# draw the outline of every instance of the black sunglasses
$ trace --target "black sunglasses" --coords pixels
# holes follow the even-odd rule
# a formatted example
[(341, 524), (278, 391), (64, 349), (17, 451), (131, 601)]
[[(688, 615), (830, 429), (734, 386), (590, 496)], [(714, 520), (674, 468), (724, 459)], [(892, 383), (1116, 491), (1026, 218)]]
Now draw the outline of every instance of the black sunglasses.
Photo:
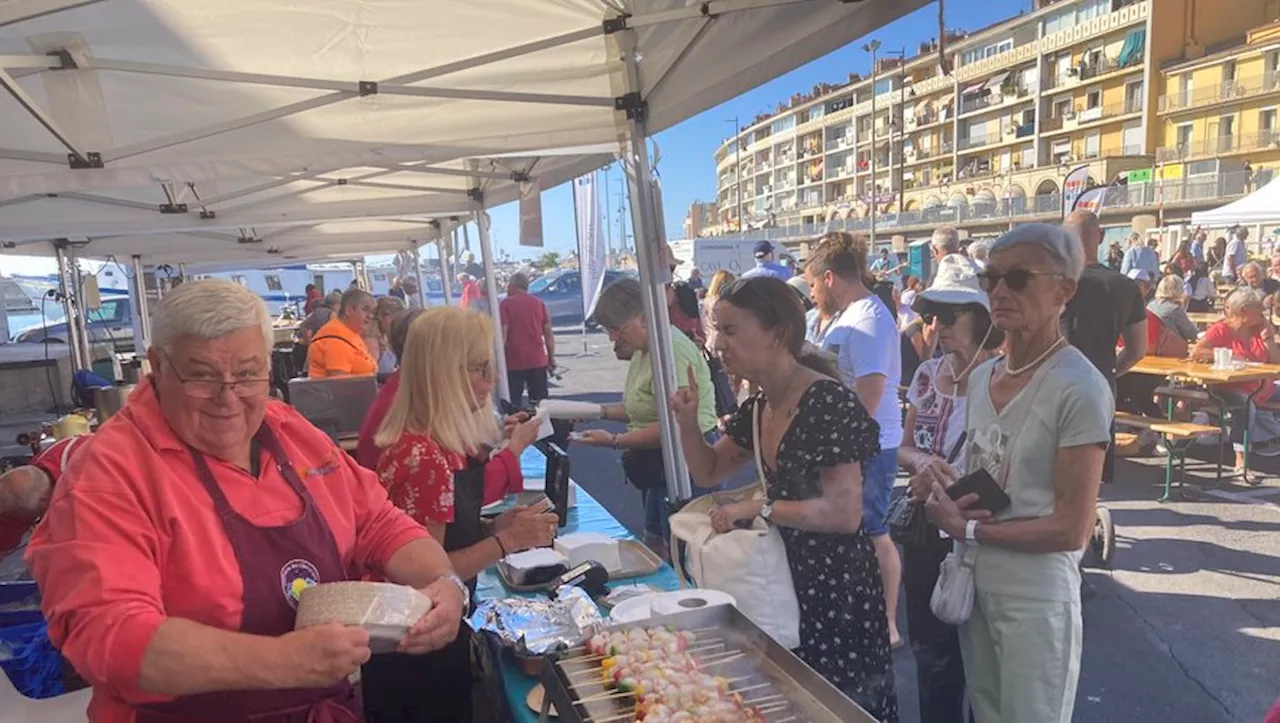
[(952, 327), (957, 321), (959, 314), (966, 310), (962, 308), (938, 307), (932, 310), (921, 313), (921, 319), (925, 325), (932, 325), (935, 319), (941, 326)]
[(1032, 277), (1037, 276), (1062, 276), (1062, 274), (1053, 272), (1046, 272), (1024, 269), (1012, 269), (1003, 273), (985, 270), (977, 274), (981, 290), (991, 293), (997, 287), (1002, 280), (1011, 291), (1020, 292), (1026, 289)]

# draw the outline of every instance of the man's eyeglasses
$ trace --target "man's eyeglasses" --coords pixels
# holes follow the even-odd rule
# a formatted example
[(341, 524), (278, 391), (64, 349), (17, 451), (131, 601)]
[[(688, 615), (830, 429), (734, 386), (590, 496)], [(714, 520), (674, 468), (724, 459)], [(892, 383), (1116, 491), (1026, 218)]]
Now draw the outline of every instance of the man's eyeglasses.
[(216, 379), (195, 377), (185, 378), (178, 372), (170, 360), (167, 365), (182, 386), (184, 392), (190, 397), (200, 399), (213, 399), (218, 397), (224, 388), (228, 388), (237, 398), (250, 398), (264, 395), (269, 391), (271, 378), (247, 377), (239, 378), (231, 381)]
[(985, 291), (989, 293), (995, 290), (1002, 280), (1011, 291), (1020, 292), (1026, 289), (1032, 277), (1037, 276), (1059, 276), (1063, 274), (1023, 269), (1012, 269), (1003, 273), (989, 270), (985, 270), (977, 274), (980, 286)]

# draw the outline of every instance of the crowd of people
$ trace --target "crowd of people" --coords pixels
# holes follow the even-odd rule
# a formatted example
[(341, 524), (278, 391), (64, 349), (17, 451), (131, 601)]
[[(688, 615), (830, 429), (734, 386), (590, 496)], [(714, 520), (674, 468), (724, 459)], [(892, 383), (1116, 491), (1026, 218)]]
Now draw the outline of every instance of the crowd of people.
[[(719, 533), (760, 518), (779, 529), (800, 606), (800, 658), (884, 723), (898, 721), (892, 653), (907, 644), (915, 656), (921, 720), (939, 723), (1070, 720), (1082, 651), (1079, 560), (1093, 528), (1099, 485), (1112, 479), (1115, 406), (1151, 404), (1152, 391), (1127, 372), (1147, 353), (1206, 358), (1223, 346), (1242, 359), (1280, 363), (1270, 311), (1280, 281), (1238, 254), (1246, 235), (1234, 230), (1205, 279), (1240, 282), (1221, 305), (1225, 317), (1200, 335), (1186, 314), (1213, 252), (1202, 232), (1162, 264), (1159, 250), (1136, 236), (1128, 252), (1100, 254), (1104, 233), (1095, 215), (1077, 211), (1060, 225), (1023, 225), (992, 241), (963, 244), (954, 228), (932, 234), (930, 273), (915, 279), (888, 252), (872, 255), (865, 239), (837, 231), (815, 240), (800, 272), (776, 263), (773, 244), (758, 244), (755, 267), (736, 279), (727, 270), (667, 285), (670, 326), (651, 330), (638, 280), (624, 277), (603, 290), (592, 315), (628, 366), (621, 403), (602, 407), (604, 419), (626, 423), (625, 432), (584, 431), (575, 440), (620, 451), (625, 478), (642, 493), (646, 542), (666, 551), (669, 513), (650, 335), (669, 335), (679, 382), (670, 402), (693, 481), (703, 494), (758, 457), (768, 496), (717, 506), (710, 519)], [(398, 293), (377, 299), (359, 288), (311, 299), (301, 332), (310, 377), (378, 373), (383, 383), (367, 414), (352, 458), (290, 407), (270, 398), (271, 320), (260, 298), (231, 281), (188, 282), (164, 297), (155, 313), (151, 369), (122, 411), (91, 438), (48, 450), (33, 466), (7, 474), (0, 488), (0, 545), (31, 535), (26, 557), (41, 588), (51, 639), (94, 689), (91, 717), (103, 721), (219, 720), (460, 721), (473, 715), (471, 639), (460, 617), (471, 606), (477, 574), (510, 553), (551, 544), (557, 516), (521, 507), (486, 521), (480, 508), (524, 487), (518, 458), (538, 435), (538, 421), (494, 408), (494, 335), (503, 334), (513, 404), (545, 399), (556, 346), (546, 309), (516, 273), (499, 305), (501, 328), (473, 308), (408, 308)], [(388, 580), (420, 588), (435, 605), (390, 654), (372, 657), (366, 632), (335, 625), (292, 631), (298, 594), (312, 583), (347, 579)], [(1258, 405), (1275, 391), (1271, 382), (1226, 390), (1243, 410), (1261, 452), (1280, 439), (1280, 421)], [(943, 621), (932, 603), (950, 560), (972, 571), (972, 607), (962, 620)], [(907, 501), (928, 525), (925, 535), (895, 545), (887, 519), (898, 473), (908, 476)], [(953, 498), (946, 489), (968, 478), (988, 478), (1009, 500), (996, 510), (978, 493)], [(905, 637), (896, 626), (900, 589), (908, 625)], [(348, 680), (361, 668), (363, 700)], [(1243, 444), (1244, 423), (1232, 425), (1232, 442)]]

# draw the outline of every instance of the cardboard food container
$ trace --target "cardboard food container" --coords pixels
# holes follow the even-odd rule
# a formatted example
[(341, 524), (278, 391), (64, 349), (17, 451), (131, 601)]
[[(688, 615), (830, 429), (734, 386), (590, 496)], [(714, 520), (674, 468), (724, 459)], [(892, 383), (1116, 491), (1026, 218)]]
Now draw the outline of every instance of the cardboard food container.
[(430, 611), (433, 605), (431, 599), (412, 587), (388, 583), (352, 581), (317, 584), (301, 592), (295, 624), (296, 630), (329, 623), (337, 623), (362, 627), (369, 633), (371, 651), (376, 654), (394, 651), (398, 643), (413, 625)]

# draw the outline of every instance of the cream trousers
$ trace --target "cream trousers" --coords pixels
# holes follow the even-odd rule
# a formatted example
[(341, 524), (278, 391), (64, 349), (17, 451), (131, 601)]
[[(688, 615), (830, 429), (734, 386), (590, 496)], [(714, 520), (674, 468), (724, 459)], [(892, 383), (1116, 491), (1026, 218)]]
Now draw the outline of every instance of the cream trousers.
[(960, 637), (965, 673), (976, 723), (1070, 723), (1077, 689), (1082, 649), (1082, 619), (1079, 599), (1069, 602), (1046, 601), (984, 592), (977, 590), (970, 621), (961, 627)]

